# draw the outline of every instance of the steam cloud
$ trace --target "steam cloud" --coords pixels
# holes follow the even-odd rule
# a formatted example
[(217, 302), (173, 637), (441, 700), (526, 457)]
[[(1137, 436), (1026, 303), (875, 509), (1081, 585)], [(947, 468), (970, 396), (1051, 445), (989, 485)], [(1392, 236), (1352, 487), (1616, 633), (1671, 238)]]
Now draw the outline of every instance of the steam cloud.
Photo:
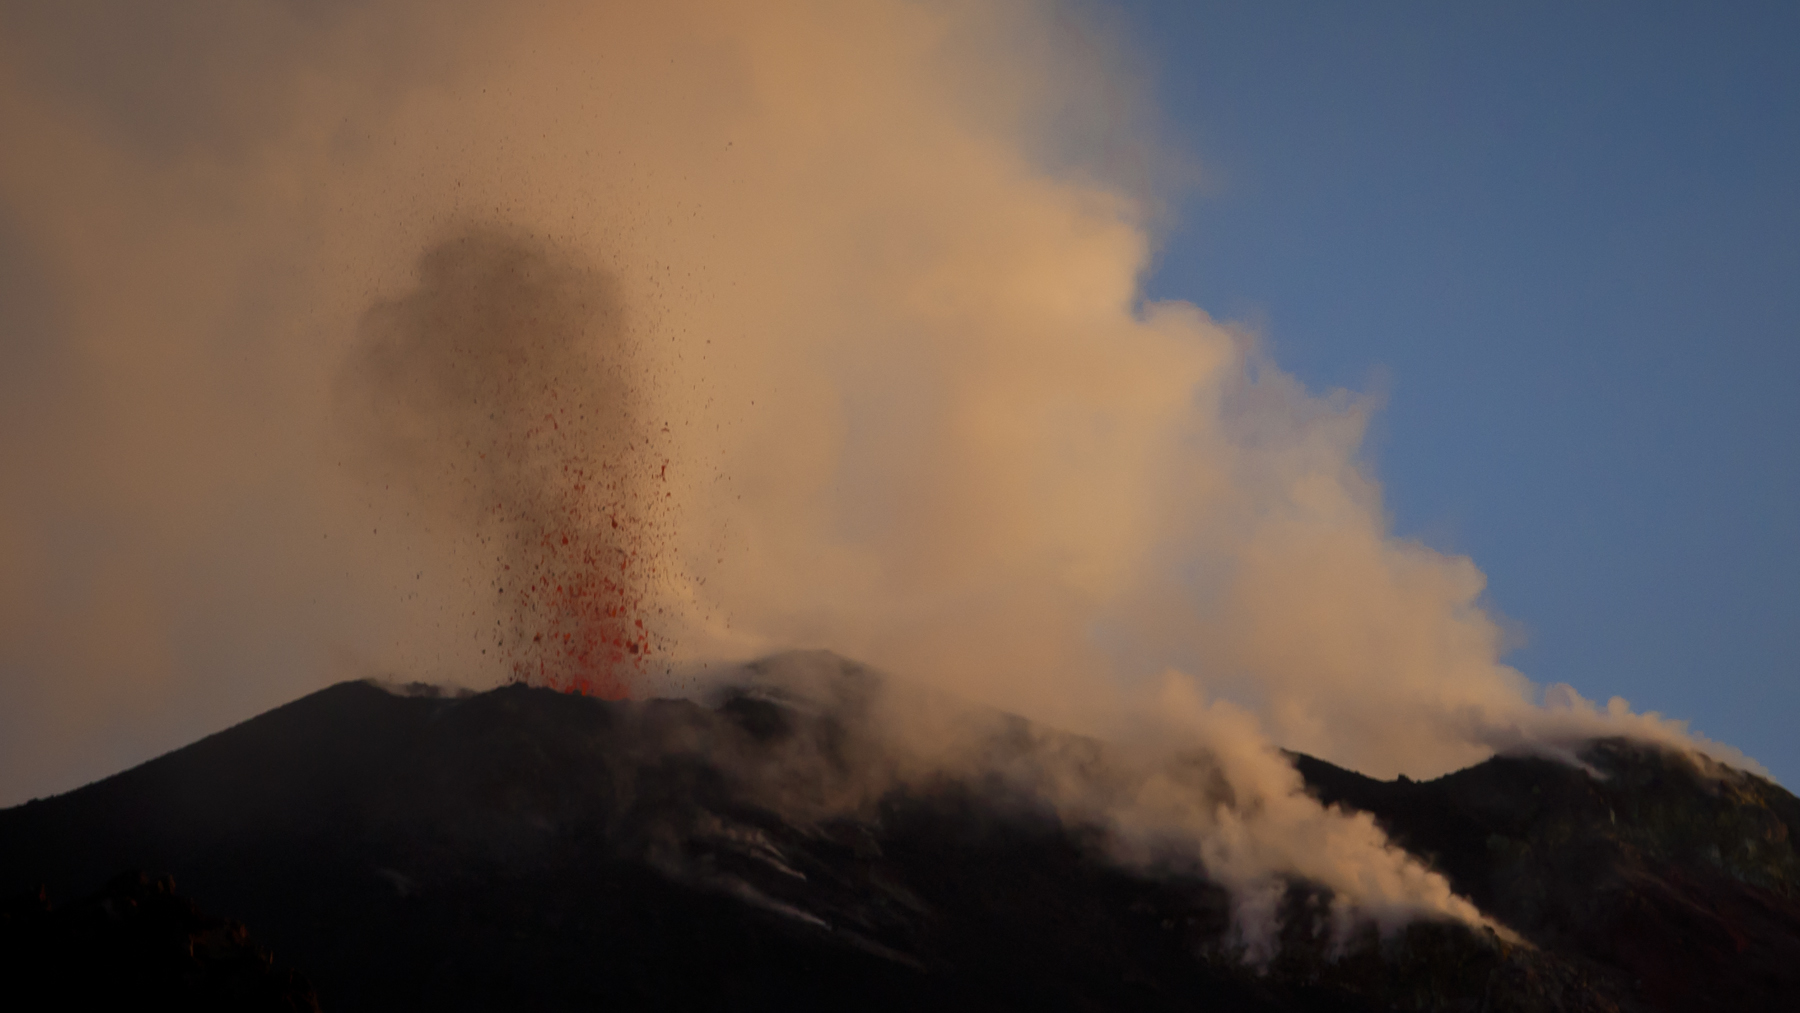
[(1145, 303), (1138, 288), (1179, 160), (1160, 150), (1122, 52), (1091, 24), (1042, 4), (825, 3), (516, 4), (13, 6), (0, 9), (0, 131), (14, 139), (0, 160), (0, 264), (26, 264), (46, 279), (0, 304), (15, 372), (0, 418), (0, 676), (6, 801), (71, 786), (336, 678), (380, 672), (485, 683), (522, 675), (603, 693), (666, 691), (699, 660), (819, 646), (1062, 728), (1175, 752), (1200, 746), (1231, 788), (1229, 805), (1147, 773), (1127, 799), (1057, 796), (1114, 827), (1126, 852), (1180, 843), (1233, 887), (1252, 938), (1281, 874), (1317, 878), (1365, 916), (1479, 918), (1441, 879), (1389, 847), (1371, 823), (1308, 801), (1275, 742), (1379, 775), (1431, 776), (1512, 748), (1564, 754), (1590, 735), (1631, 734), (1754, 765), (1668, 721), (1537, 689), (1508, 666), (1473, 563), (1388, 534), (1378, 488), (1357, 456), (1370, 401), (1308, 392), (1260, 354), (1253, 336), (1183, 303)]

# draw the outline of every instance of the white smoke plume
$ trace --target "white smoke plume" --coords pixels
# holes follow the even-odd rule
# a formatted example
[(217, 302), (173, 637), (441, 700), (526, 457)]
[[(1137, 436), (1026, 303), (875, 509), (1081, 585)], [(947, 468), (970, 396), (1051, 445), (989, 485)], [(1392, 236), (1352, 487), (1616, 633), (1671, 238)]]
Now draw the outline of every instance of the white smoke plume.
[[(483, 532), (420, 500), (419, 481), (359, 463), (342, 376), (384, 339), (392, 352), (430, 344), (370, 331), (444, 286), (446, 249), (470, 235), (502, 235), (562, 259), (619, 313), (606, 327), (631, 347), (630, 422), (598, 440), (626, 440), (637, 520), (655, 533), (655, 566), (633, 571), (627, 594), (659, 664), (818, 646), (1063, 729), (1210, 751), (1242, 805), (1207, 809), (1158, 780), (1107, 813), (1127, 841), (1184, 840), (1237, 889), (1248, 926), (1276, 873), (1314, 877), (1371, 918), (1478, 917), (1442, 880), (1390, 848), (1373, 825), (1308, 801), (1275, 744), (1379, 775), (1433, 776), (1507, 749), (1565, 754), (1590, 735), (1633, 734), (1755, 765), (1660, 718), (1539, 691), (1509, 666), (1474, 563), (1393, 536), (1359, 448), (1372, 403), (1351, 393), (1312, 394), (1261, 355), (1253, 336), (1182, 302), (1145, 302), (1139, 289), (1181, 160), (1160, 148), (1128, 56), (1092, 19), (1056, 5), (842, 0), (791, 3), (194, 3), (0, 6), (0, 262), (37, 281), (0, 306), (8, 356), (0, 483), (0, 802), (70, 787), (327, 682), (377, 671), (490, 685), (518, 671), (498, 639), (557, 624), (497, 605), (495, 562), (548, 531), (539, 514)], [(506, 316), (526, 347), (555, 322)], [(592, 503), (562, 517), (591, 533), (606, 511)], [(421, 398), (446, 396), (496, 354), (432, 387)]]

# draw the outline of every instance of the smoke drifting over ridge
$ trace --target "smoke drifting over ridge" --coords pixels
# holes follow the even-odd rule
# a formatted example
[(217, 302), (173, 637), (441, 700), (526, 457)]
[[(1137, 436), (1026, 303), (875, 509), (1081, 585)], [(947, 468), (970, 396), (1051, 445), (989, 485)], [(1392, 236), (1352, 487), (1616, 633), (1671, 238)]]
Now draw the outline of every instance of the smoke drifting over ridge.
[(657, 689), (659, 666), (817, 646), (1061, 727), (1177, 749), (1203, 742), (1234, 789), (1235, 808), (1203, 808), (1152, 776), (1142, 796), (1106, 810), (1128, 840), (1174, 834), (1229, 876), (1250, 911), (1282, 870), (1319, 878), (1365, 909), (1475, 917), (1439, 879), (1387, 847), (1374, 827), (1310, 803), (1276, 743), (1380, 775), (1432, 776), (1506, 748), (1557, 751), (1598, 733), (1693, 745), (1677, 724), (1536, 689), (1506, 665), (1475, 564), (1389, 535), (1377, 486), (1358, 458), (1369, 401), (1308, 392), (1260, 354), (1253, 337), (1184, 303), (1144, 303), (1136, 285), (1153, 251), (1159, 181), (1181, 175), (1158, 147), (1105, 38), (1040, 5), (827, 4), (385, 5), (377, 9), (192, 4), (161, 13), (8, 7), (0, 17), (0, 129), (30, 140), (0, 158), (0, 249), (52, 278), (31, 317), (42, 400), (23, 405), (0, 450), (15, 481), (0, 492), (8, 799), (68, 787), (335, 678), (379, 672), (482, 683), (525, 674), (605, 692)]

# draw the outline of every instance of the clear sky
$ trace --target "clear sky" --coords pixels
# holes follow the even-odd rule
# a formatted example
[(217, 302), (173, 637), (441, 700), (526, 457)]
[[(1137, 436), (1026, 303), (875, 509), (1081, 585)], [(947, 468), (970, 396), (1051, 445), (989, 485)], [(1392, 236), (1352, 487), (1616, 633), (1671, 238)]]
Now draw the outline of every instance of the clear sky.
[(1800, 410), (1800, 4), (1126, 3), (1125, 29), (1148, 54), (1162, 112), (1203, 167), (1206, 183), (1188, 198), (1149, 285), (1152, 296), (1190, 298), (1218, 317), (1256, 321), (1281, 364), (1311, 385), (1387, 392), (1369, 449), (1398, 532), (1473, 557), (1488, 576), (1491, 603), (1522, 626), (1526, 643), (1508, 659), (1538, 683), (1567, 682), (1589, 697), (1619, 695), (1745, 749), (1790, 787), (1800, 782)]

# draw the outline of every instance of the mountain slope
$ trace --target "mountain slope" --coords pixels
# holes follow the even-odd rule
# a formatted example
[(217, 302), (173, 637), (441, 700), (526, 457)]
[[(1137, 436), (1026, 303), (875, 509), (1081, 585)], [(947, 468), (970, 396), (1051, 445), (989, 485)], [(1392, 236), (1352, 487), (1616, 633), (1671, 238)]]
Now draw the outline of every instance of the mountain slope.
[(1800, 861), (1793, 844), (1800, 832), (1800, 799), (1762, 778), (1624, 740), (1592, 742), (1583, 755), (1588, 770), (1536, 758), (1497, 758), (1429, 782), (1380, 782), (1305, 756), (1294, 757), (1312, 792), (1324, 802), (1369, 811), (1399, 844), (1431, 861), (1465, 896), (1542, 947), (1620, 970), (1654, 1008), (1674, 1010), (1787, 1010), (1800, 994)]
[[(761, 691), (729, 692), (712, 707), (685, 701), (608, 702), (516, 686), (466, 697), (395, 693), (361, 682), (338, 685), (80, 791), (0, 812), (0, 890), (10, 895), (46, 884), (54, 897), (80, 896), (128, 867), (169, 873), (200, 907), (246, 923), (253, 937), (316, 984), (322, 1008), (730, 1009), (829, 1005), (869, 1009), (1634, 1009), (1655, 1001), (1576, 919), (1520, 922), (1540, 948), (1509, 947), (1458, 926), (1418, 924), (1390, 940), (1363, 939), (1334, 959), (1317, 942), (1318, 890), (1293, 884), (1282, 953), (1268, 969), (1247, 969), (1232, 956), (1226, 893), (1199, 877), (1148, 875), (1112, 863), (1095, 828), (1066, 825), (1039, 800), (978, 776), (887, 782), (866, 775), (884, 760), (842, 711)], [(1557, 870), (1506, 863), (1471, 795), (1490, 790), (1485, 781), (1386, 786), (1301, 757), (1314, 791), (1374, 812), (1486, 906), (1541, 888), (1553, 904), (1615, 903)], [(1779, 919), (1751, 924), (1754, 953), (1785, 953), (1795, 934)], [(1585, 772), (1505, 762), (1496, 768), (1556, 787)], [(1551, 832), (1558, 809), (1521, 811), (1518, 841)], [(872, 676), (845, 664), (836, 687), (853, 697)], [(1745, 874), (1788, 875), (1778, 858)]]

